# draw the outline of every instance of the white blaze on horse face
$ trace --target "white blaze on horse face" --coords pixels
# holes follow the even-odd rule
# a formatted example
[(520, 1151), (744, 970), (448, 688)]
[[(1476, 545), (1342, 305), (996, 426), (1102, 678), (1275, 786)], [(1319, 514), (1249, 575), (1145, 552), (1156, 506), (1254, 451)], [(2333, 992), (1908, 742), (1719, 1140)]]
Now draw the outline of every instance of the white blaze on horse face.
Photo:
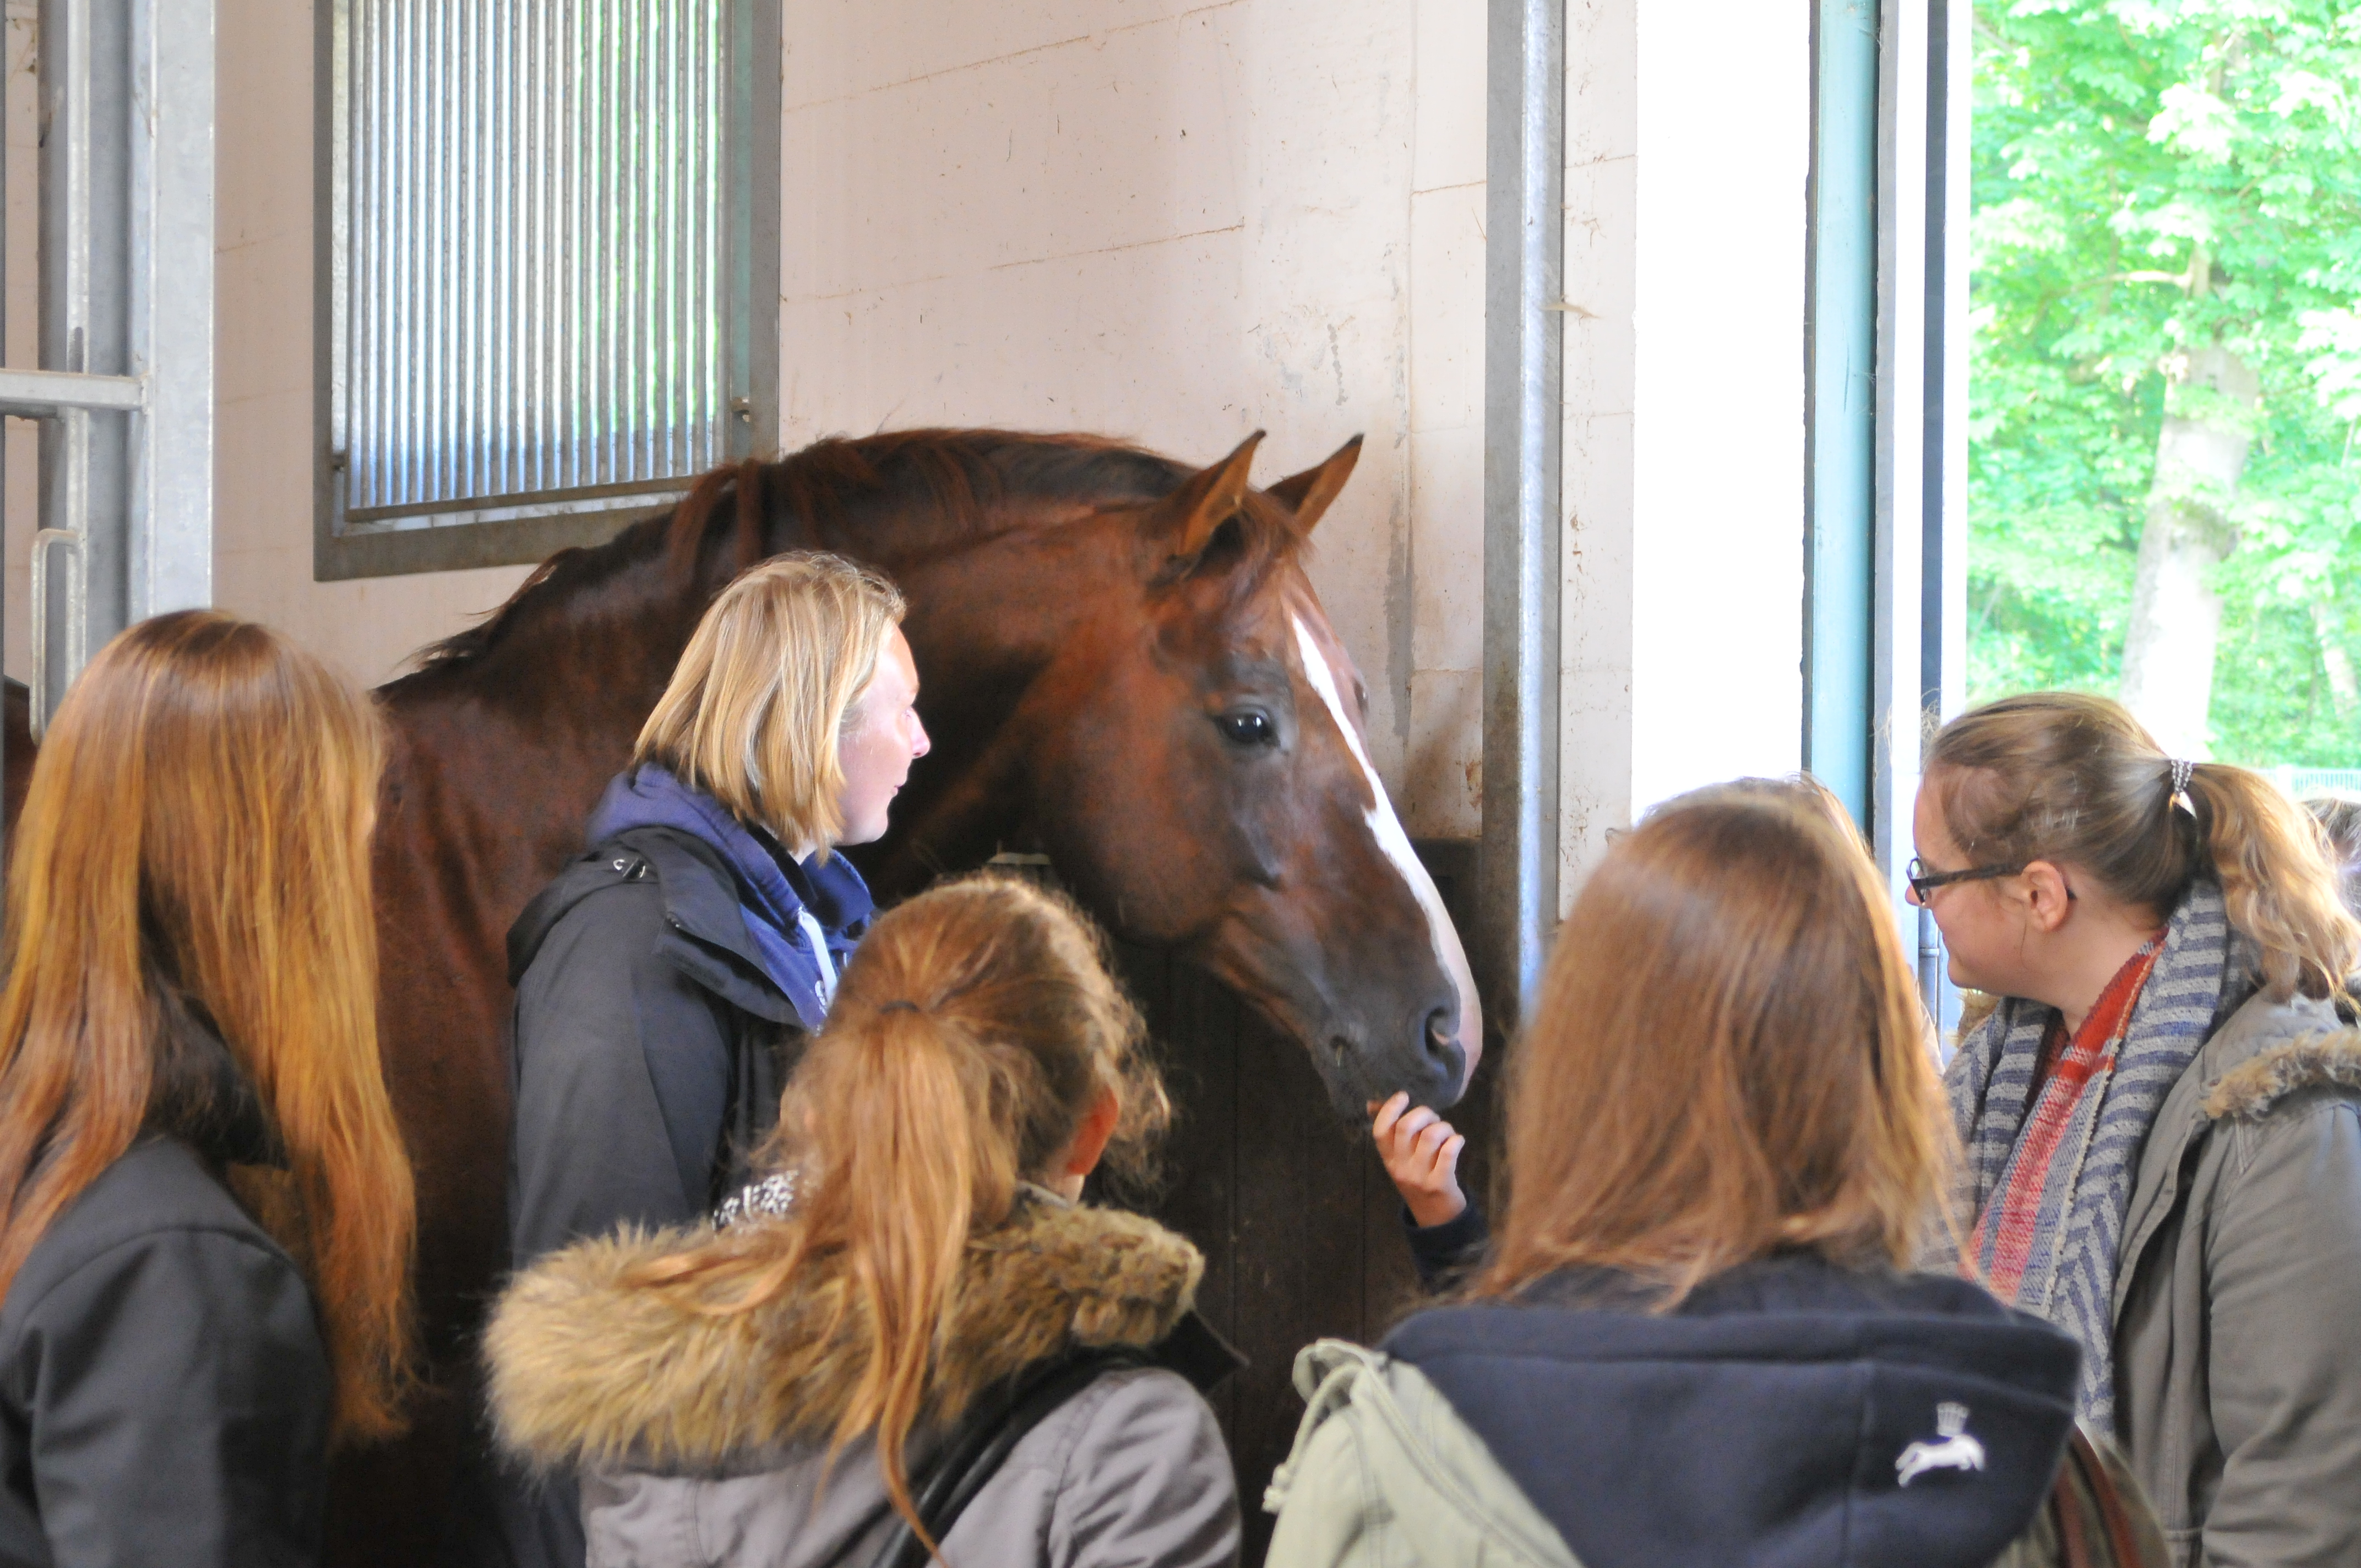
[(1400, 872), (1427, 919), (1432, 945), (1439, 964), (1451, 980), (1459, 996), (1458, 1042), (1462, 1048), (1466, 1075), (1460, 1086), (1463, 1091), (1477, 1069), (1483, 1047), (1480, 1004), (1462, 943), (1428, 872), (1418, 859), (1365, 749), (1355, 722), (1346, 715), (1334, 673), (1301, 615), (1291, 619), (1306, 675), (1322, 698), (1363, 774), (1372, 801), (1364, 817), (1382, 853)]

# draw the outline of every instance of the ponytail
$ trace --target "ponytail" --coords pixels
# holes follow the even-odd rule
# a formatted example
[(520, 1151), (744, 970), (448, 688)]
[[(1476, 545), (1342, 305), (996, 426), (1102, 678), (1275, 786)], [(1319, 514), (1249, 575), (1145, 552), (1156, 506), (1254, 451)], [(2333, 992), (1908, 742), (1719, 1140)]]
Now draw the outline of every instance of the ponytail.
[(2272, 998), (2283, 1001), (2298, 992), (2316, 998), (2342, 995), (2361, 955), (2361, 927), (2342, 901), (2336, 865), (2324, 833), (2315, 819), (2266, 778), (2249, 770), (2221, 764), (2198, 764), (2192, 771), (2188, 792), (2204, 846), (2204, 858), (2222, 888), (2230, 923), (2261, 948), (2262, 981)]
[(2168, 918), (2199, 878), (2219, 882), (2230, 923), (2259, 948), (2258, 978), (2270, 998), (2343, 997), (2361, 951), (2361, 925), (2344, 906), (2323, 834), (2302, 809), (2260, 774), (2228, 764), (2174, 762), (2126, 710), (2108, 698), (2052, 691), (2005, 698), (1960, 715), (1938, 733), (1927, 753), (1926, 779), (1954, 841), (1980, 863), (2019, 863), (2048, 858), (2077, 865), (2114, 896)]
[(1141, 1020), (1108, 973), (1094, 929), (1063, 900), (1016, 879), (983, 875), (936, 888), (881, 916), (847, 968), (828, 1024), (797, 1069), (760, 1164), (798, 1172), (795, 1207), (781, 1222), (737, 1229), (642, 1267), (632, 1281), (647, 1288), (682, 1288), (698, 1310), (731, 1314), (762, 1309), (824, 1257), (840, 1270), (850, 1288), (835, 1294), (819, 1333), (860, 1356), (861, 1376), (832, 1435), (831, 1452), (872, 1433), (890, 1502), (932, 1552), (909, 1491), (906, 1441), (922, 1416), (947, 1422), (960, 1410), (930, 1380), (939, 1332), (950, 1314), (972, 1237), (1008, 1220), (1022, 1179), (1046, 1176), (1103, 1093), (1115, 1093), (1122, 1110), (1109, 1156), (1132, 1162), (1170, 1120), (1169, 1101), (1143, 1050)]

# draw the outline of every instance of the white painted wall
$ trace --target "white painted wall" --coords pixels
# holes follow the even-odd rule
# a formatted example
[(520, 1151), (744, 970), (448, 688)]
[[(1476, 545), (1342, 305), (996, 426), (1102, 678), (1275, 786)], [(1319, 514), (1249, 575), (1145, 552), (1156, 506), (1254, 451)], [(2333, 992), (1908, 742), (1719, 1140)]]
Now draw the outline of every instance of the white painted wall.
[(1382, 0), (1345, 7), (1318, 0), (1038, 0), (986, 7), (946, 7), (928, 0), (801, 0), (789, 5), (784, 102), (783, 438), (790, 449), (820, 435), (912, 423), (991, 423), (1121, 433), (1190, 461), (1213, 462), (1256, 427), (1270, 432), (1257, 476), (1265, 483), (1319, 460), (1356, 433), (1368, 436), (1356, 477), (1320, 528), (1312, 576), (1371, 688), (1371, 749), (1416, 834), (1474, 834), (1480, 580), (1484, 16), (1481, 0)]
[(1574, 0), (1568, 20), (1564, 506), (1568, 518), (1563, 623), (1562, 888), (1568, 901), (1608, 832), (1668, 795), (1732, 775), (1793, 773), (1801, 759), (1806, 183), (1809, 153), (1809, 9), (1738, 0)]

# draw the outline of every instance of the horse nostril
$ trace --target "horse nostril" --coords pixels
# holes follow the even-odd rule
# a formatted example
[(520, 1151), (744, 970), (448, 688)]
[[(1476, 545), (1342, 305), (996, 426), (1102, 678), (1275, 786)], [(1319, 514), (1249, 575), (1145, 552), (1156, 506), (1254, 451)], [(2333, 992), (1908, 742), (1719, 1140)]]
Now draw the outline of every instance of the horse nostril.
[(1456, 1047), (1455, 1031), (1450, 1028), (1451, 1014), (1448, 1008), (1436, 1008), (1427, 1017), (1425, 1027), (1425, 1037), (1431, 1048), (1437, 1054)]
[(1350, 1043), (1347, 1037), (1340, 1034), (1332, 1036), (1326, 1044), (1334, 1061), (1341, 1066), (1348, 1058), (1351, 1048)]

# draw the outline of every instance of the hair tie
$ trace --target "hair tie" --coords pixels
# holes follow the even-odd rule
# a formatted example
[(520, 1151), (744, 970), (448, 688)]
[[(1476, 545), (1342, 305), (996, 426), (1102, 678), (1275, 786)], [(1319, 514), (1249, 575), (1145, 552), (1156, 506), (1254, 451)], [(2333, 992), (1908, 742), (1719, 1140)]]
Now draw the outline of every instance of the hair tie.
[(2186, 812), (2193, 818), (2196, 815), (2192, 802), (2187, 792), (2187, 787), (2192, 776), (2195, 765), (2192, 762), (2176, 758), (2168, 760), (2170, 787), (2169, 805)]
[(881, 1014), (903, 1011), (916, 1014), (921, 1011), (917, 1004), (907, 1000), (895, 1000), (881, 1005), (877, 1011)]

